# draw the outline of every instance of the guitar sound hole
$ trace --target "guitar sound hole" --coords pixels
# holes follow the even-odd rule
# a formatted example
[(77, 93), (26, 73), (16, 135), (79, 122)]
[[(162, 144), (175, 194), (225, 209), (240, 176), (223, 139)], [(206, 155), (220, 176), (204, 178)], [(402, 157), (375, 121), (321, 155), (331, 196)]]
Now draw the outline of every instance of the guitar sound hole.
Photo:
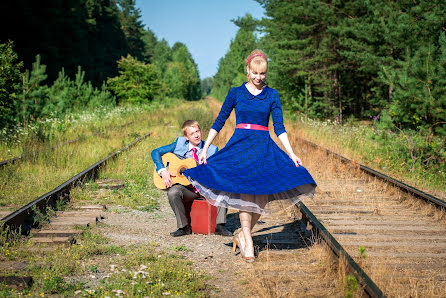
[(183, 175), (183, 172), (188, 168), (181, 167), (179, 171), (180, 175)]

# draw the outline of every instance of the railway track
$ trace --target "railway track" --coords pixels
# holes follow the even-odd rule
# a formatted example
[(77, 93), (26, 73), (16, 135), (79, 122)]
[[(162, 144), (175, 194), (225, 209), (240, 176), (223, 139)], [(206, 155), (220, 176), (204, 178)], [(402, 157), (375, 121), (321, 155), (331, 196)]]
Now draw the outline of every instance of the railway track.
[[(32, 235), (30, 248), (35, 250), (39, 253), (46, 248), (52, 249), (53, 245), (69, 245), (76, 242), (76, 237), (84, 232), (77, 227), (90, 227), (105, 218), (102, 215), (106, 205), (89, 205), (77, 207), (73, 209), (62, 212), (56, 211), (50, 222), (45, 224), (44, 228), (40, 228), (42, 215), (47, 216), (48, 208), (53, 208), (58, 204), (66, 204), (71, 200), (70, 193), (73, 188), (79, 186), (88, 181), (93, 180), (97, 177), (100, 170), (104, 168), (106, 164), (141, 141), (150, 136), (151, 131), (137, 138), (132, 142), (112, 153), (66, 181), (54, 189), (5, 216), (1, 220), (1, 231), (3, 238), (5, 233), (10, 233), (26, 235)], [(21, 275), (21, 270), (27, 267), (26, 263), (20, 261), (16, 262), (4, 261), (0, 261), (0, 283), (14, 288), (21, 289), (30, 288), (34, 282), (32, 276), (27, 275), (25, 276)], [(105, 188), (109, 188), (108, 181), (104, 181)]]
[(50, 207), (55, 206), (58, 201), (69, 201), (71, 189), (91, 179), (95, 179), (100, 169), (113, 159), (123, 152), (129, 149), (145, 138), (151, 135), (151, 131), (137, 138), (132, 142), (107, 156), (61, 184), (52, 190), (32, 201), (20, 208), (7, 215), (1, 219), (2, 223), (10, 230), (18, 231), (19, 230), (24, 234), (28, 234), (35, 225), (36, 209), (44, 213), (48, 206)]
[[(290, 141), (314, 177), (318, 184), (317, 194), (313, 200), (308, 200), (299, 204), (301, 225), (305, 226), (309, 225), (315, 238), (325, 242), (337, 257), (342, 258), (348, 269), (359, 281), (365, 294), (372, 297), (395, 296), (446, 297), (446, 226), (445, 211), (446, 203), (442, 200), (365, 166), (352, 162), (346, 158), (308, 141), (296, 137)], [(215, 100), (209, 99), (210, 104), (214, 109), (220, 105)]]
[(314, 199), (305, 201), (305, 205), (314, 215), (324, 227), (356, 262), (385, 295), (394, 296), (446, 297), (446, 222), (444, 210), (445, 202), (397, 180), (367, 167), (352, 163), (347, 159), (305, 140), (296, 140), (295, 146), (299, 147), (311, 173), (318, 177), (318, 192)]

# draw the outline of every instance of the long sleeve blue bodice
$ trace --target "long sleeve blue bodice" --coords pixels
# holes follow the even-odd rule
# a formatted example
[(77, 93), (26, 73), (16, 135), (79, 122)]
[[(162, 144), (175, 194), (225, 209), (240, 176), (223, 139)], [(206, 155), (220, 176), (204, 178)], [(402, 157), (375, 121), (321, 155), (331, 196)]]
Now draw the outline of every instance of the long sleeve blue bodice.
[(268, 126), (269, 118), (271, 114), (276, 135), (278, 136), (286, 131), (283, 122), (283, 115), (280, 100), (277, 91), (266, 86), (259, 95), (252, 95), (247, 89), (244, 82), (241, 86), (232, 88), (228, 93), (220, 112), (213, 125), (212, 128), (219, 132), (222, 128), (233, 109), (235, 109), (236, 119), (236, 124), (243, 123), (256, 124), (264, 126)]

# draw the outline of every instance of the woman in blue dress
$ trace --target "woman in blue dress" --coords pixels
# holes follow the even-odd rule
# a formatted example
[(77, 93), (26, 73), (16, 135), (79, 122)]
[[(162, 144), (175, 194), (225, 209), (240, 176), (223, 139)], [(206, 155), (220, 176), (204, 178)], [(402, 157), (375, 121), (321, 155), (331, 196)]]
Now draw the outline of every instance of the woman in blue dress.
[[(199, 159), (199, 165), (184, 172), (186, 176), (199, 191), (212, 205), (224, 207), (231, 207), (239, 210), (241, 229), (240, 233), (234, 236), (234, 253), (237, 245), (243, 258), (248, 262), (254, 262), (254, 249), (251, 231), (261, 215), (267, 211), (266, 206), (269, 201), (280, 201), (283, 208), (290, 207), (305, 197), (312, 197), (315, 191), (316, 183), (306, 169), (302, 166), (302, 162), (294, 153), (289, 141), (283, 122), (282, 108), (277, 91), (268, 87), (265, 83), (267, 68), (267, 57), (263, 51), (257, 49), (252, 51), (245, 61), (248, 81), (237, 87), (231, 89), (228, 93), (220, 111), (210, 131)], [(207, 149), (223, 126), (234, 108), (236, 116), (236, 130), (224, 148), (207, 159)], [(273, 122), (274, 131), (285, 148), (286, 152), (279, 148), (269, 135), (268, 126), (270, 114)]]

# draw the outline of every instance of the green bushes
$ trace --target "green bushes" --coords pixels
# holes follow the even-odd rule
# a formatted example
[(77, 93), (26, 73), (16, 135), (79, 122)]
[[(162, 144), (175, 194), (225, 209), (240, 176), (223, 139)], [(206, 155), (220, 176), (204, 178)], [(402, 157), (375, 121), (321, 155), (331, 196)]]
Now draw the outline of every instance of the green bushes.
[(54, 83), (48, 90), (48, 99), (43, 109), (43, 115), (47, 116), (52, 114), (57, 116), (61, 116), (67, 113), (82, 111), (86, 108), (89, 109), (98, 107), (111, 106), (115, 106), (115, 99), (104, 84), (102, 89), (93, 88), (90, 82), (84, 82), (85, 72), (79, 67), (73, 82), (65, 73), (63, 68), (59, 75), (59, 76)]
[(119, 98), (120, 102), (136, 104), (147, 103), (163, 93), (164, 86), (161, 81), (160, 74), (157, 70), (154, 65), (141, 62), (128, 55), (126, 58), (122, 57), (118, 62), (120, 75), (116, 77), (109, 79), (108, 83), (110, 87)]
[(104, 85), (101, 89), (93, 88), (90, 82), (84, 82), (85, 73), (79, 68), (74, 81), (69, 78), (65, 73), (64, 68), (60, 71), (59, 76), (51, 87), (44, 84), (47, 77), (46, 72), (46, 66), (40, 63), (40, 58), (38, 55), (30, 73), (28, 69), (23, 76), (23, 80), (20, 86), (21, 90), (14, 100), (15, 119), (10, 119), (10, 126), (19, 122), (25, 125), (40, 119), (44, 119), (54, 117), (62, 117), (69, 113), (81, 111), (85, 109), (115, 105), (115, 98), (107, 89)]
[(396, 169), (406, 171), (412, 174), (413, 178), (435, 180), (439, 182), (446, 179), (446, 141), (442, 138), (430, 136), (425, 131), (405, 130), (394, 132), (384, 129), (377, 128), (366, 135), (369, 140), (377, 143), (376, 149), (371, 152), (372, 154), (367, 158), (369, 162), (374, 162), (379, 161), (380, 166), (389, 169)]

